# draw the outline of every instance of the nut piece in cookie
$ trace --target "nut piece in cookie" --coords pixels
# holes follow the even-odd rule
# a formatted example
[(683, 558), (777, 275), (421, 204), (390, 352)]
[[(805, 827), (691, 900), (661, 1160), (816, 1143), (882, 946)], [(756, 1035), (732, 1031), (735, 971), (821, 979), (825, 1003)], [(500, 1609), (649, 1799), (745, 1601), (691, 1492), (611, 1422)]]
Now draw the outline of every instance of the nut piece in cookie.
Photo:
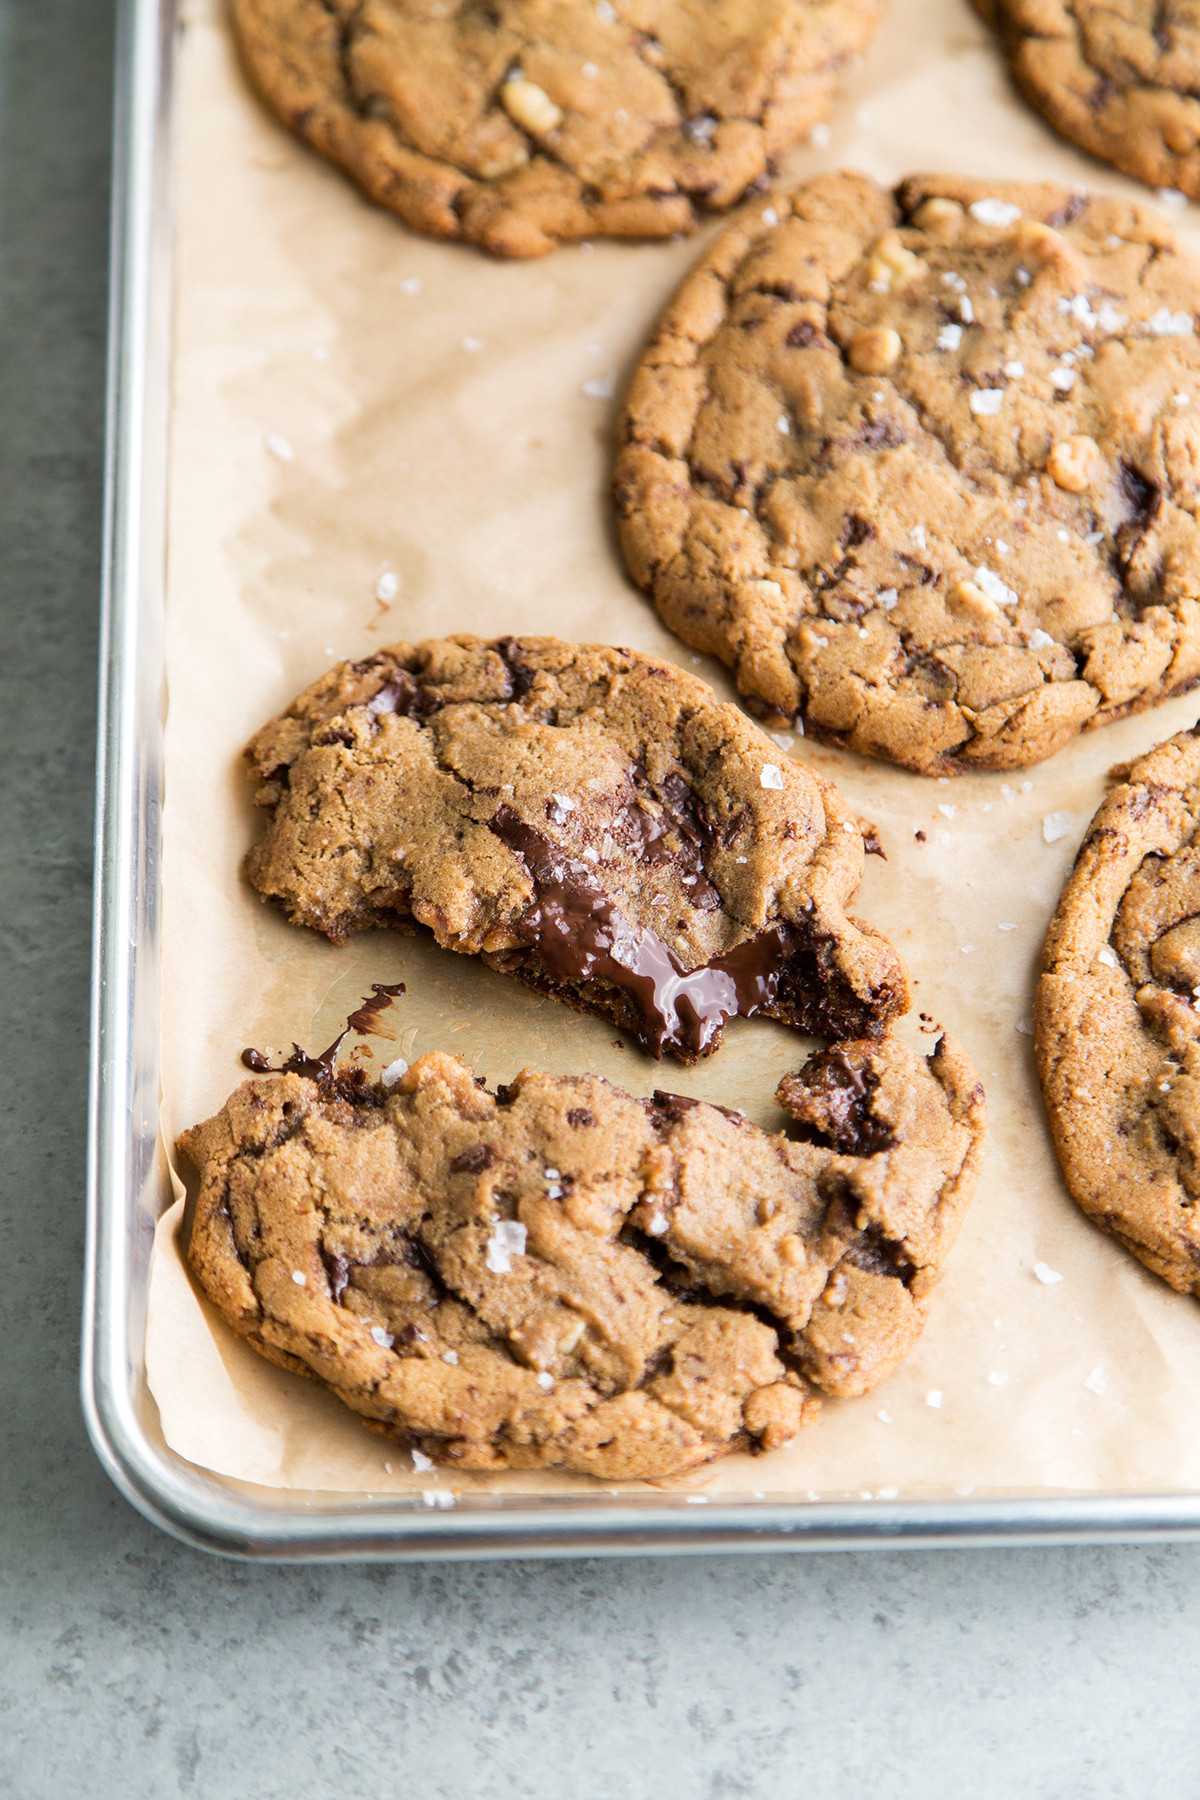
[(1157, 188), (1170, 188), (1200, 198), (1200, 18), (1193, 4), (1165, 4), (1157, 0), (1059, 0), (993, 0), (986, 20), (999, 30), (1015, 80), (1024, 95), (1063, 136), (1118, 169)]
[(234, 0), (234, 18), (248, 72), (265, 100), (282, 120), (411, 226), (511, 257), (539, 256), (559, 242), (602, 236), (661, 239), (692, 230), (703, 216), (764, 185), (780, 153), (826, 113), (845, 61), (866, 47), (879, 13), (875, 0), (533, 0)]
[(1195, 730), (1178, 735), (1133, 764), (1097, 811), (1047, 934), (1034, 1016), (1039, 1069), (1058, 1154), (1070, 1193), (1087, 1215), (1178, 1291), (1200, 1292), (1200, 737)]
[(693, 1060), (718, 1048), (727, 1019), (759, 1013), (821, 1036), (874, 1035), (909, 1006), (908, 977), (890, 943), (846, 912), (864, 866), (862, 830), (836, 789), (778, 752), (742, 714), (675, 666), (637, 653), (539, 638), (486, 641), (465, 637), (394, 646), (361, 663), (338, 665), (256, 735), (247, 752), (270, 823), (245, 864), (252, 884), (293, 918), (339, 941), (368, 926), (427, 927), (440, 943), (627, 1029), (651, 1055)]
[(203, 1288), (230, 1325), (272, 1362), (319, 1379), (376, 1429), (443, 1462), (466, 1469), (557, 1468), (614, 1479), (668, 1477), (734, 1450), (768, 1450), (788, 1442), (817, 1411), (810, 1383), (836, 1394), (861, 1393), (893, 1368), (921, 1330), (927, 1298), (971, 1190), (983, 1138), (983, 1098), (965, 1057), (944, 1042), (928, 1066), (894, 1043), (843, 1045), (844, 1066), (861, 1072), (867, 1111), (894, 1136), (889, 1150), (836, 1149), (820, 1139), (827, 1082), (816, 1062), (788, 1084), (788, 1103), (813, 1141), (771, 1135), (719, 1109), (672, 1095), (639, 1102), (597, 1077), (558, 1077), (527, 1071), (493, 1096), (462, 1063), (437, 1053), (421, 1057), (390, 1092), (357, 1076), (318, 1082), (283, 1073), (247, 1081), (212, 1120), (181, 1136), (180, 1149), (201, 1172), (188, 1256)]
[(773, 200), (775, 226), (750, 210), (726, 230), (682, 286), (651, 339), (625, 399), (614, 487), (629, 571), (683, 641), (723, 658), (761, 713), (801, 718), (808, 734), (930, 774), (1022, 767), (1050, 755), (1080, 731), (1180, 692), (1200, 679), (1198, 468), (1200, 464), (1200, 266), (1152, 210), (1053, 186), (918, 175), (890, 191), (859, 175), (833, 173)]

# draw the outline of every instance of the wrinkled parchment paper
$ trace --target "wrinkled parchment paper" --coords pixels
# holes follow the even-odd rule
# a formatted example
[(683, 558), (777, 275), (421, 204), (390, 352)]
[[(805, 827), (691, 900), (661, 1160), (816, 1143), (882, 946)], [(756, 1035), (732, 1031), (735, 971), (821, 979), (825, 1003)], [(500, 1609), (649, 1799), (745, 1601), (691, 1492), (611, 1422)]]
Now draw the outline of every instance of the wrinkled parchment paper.
[[(695, 1071), (653, 1064), (611, 1032), (432, 944), (372, 933), (339, 950), (262, 906), (236, 873), (255, 826), (238, 753), (249, 734), (335, 659), (442, 631), (539, 632), (628, 644), (668, 655), (733, 695), (723, 673), (672, 639), (622, 573), (606, 487), (615, 410), (644, 336), (701, 244), (579, 246), (515, 266), (412, 235), (276, 126), (246, 89), (217, 0), (187, 0), (177, 99), (177, 300), (169, 527), (163, 1121), (166, 1138), (215, 1110), (242, 1077), (241, 1047), (325, 1046), (372, 982), (407, 982), (376, 1047), (384, 1060), (436, 1048), (461, 1054), (493, 1084), (525, 1066), (598, 1071), (638, 1094), (664, 1083), (779, 1124), (769, 1096), (808, 1048), (779, 1026), (732, 1024), (723, 1051)], [(981, 775), (941, 783), (788, 739), (779, 748), (809, 758), (878, 826), (889, 860), (870, 859), (857, 909), (890, 933), (917, 977), (917, 1006), (966, 1041), (990, 1094), (992, 1129), (985, 1173), (919, 1347), (899, 1373), (862, 1401), (827, 1403), (821, 1422), (770, 1458), (731, 1457), (686, 1480), (709, 1495), (904, 1495), (1200, 1488), (1194, 1397), (1200, 1390), (1200, 1307), (1170, 1291), (1084, 1221), (1065, 1194), (1039, 1099), (1029, 1025), (1035, 965), (1046, 923), (1110, 767), (1194, 720), (1194, 696), (1082, 739), (1024, 779)], [(588, 1492), (592, 1484), (569, 1477), (422, 1475), (316, 1386), (269, 1366), (229, 1333), (194, 1290), (178, 1251), (179, 1205), (158, 1226), (147, 1328), (147, 1375), (170, 1447), (206, 1469), (272, 1487), (334, 1491)], [(965, 0), (893, 0), (879, 38), (839, 101), (828, 143), (793, 155), (794, 176), (846, 163), (886, 179), (927, 167), (1134, 189), (1059, 142), (1010, 92), (997, 54)], [(1178, 222), (1200, 243), (1194, 210)]]

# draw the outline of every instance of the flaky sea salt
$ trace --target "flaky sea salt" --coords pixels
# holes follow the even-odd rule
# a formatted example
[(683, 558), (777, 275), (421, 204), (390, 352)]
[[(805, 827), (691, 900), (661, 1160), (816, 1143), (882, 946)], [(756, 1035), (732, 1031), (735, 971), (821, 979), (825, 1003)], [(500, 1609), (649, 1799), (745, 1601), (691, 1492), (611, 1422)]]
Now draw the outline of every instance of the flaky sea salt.
[(610, 399), (614, 391), (614, 384), (612, 379), (608, 377), (599, 377), (586, 380), (582, 387), (582, 391), (585, 396), (602, 400)]
[(1156, 311), (1148, 321), (1148, 328), (1155, 336), (1185, 336), (1192, 335), (1195, 329), (1193, 315), (1182, 311), (1173, 313), (1165, 306)]
[(1071, 813), (1064, 811), (1054, 811), (1044, 816), (1042, 826), (1044, 841), (1048, 844), (1058, 841), (1069, 834), (1072, 828), (1073, 820)]
[(975, 569), (974, 578), (976, 584), (986, 596), (996, 605), (1005, 607), (1014, 606), (1019, 603), (1019, 597), (1015, 590), (1008, 586), (999, 575), (984, 565), (980, 565)]
[(1106, 966), (1114, 969), (1119, 966), (1117, 956), (1109, 946), (1103, 946), (1097, 954), (1097, 960)]
[(399, 589), (399, 583), (397, 575), (391, 571), (384, 571), (377, 580), (374, 591), (377, 599), (382, 602), (389, 602), (396, 597)]
[(382, 1327), (373, 1325), (370, 1329), (370, 1334), (375, 1343), (384, 1349), (390, 1349), (394, 1343), (394, 1337)]
[(1086, 1390), (1098, 1396), (1105, 1394), (1108, 1383), (1108, 1376), (1105, 1370), (1098, 1365), (1085, 1380), (1083, 1384)]
[(1069, 392), (1074, 385), (1077, 378), (1076, 373), (1073, 369), (1061, 367), (1051, 371), (1050, 379), (1051, 385), (1057, 390), (1064, 393)]
[(543, 1371), (536, 1376), (539, 1387), (546, 1391), (551, 1391), (554, 1386), (554, 1377), (547, 1372)]
[(894, 609), (898, 602), (898, 590), (891, 588), (880, 591), (877, 597), (879, 605), (886, 613)]
[(777, 419), (777, 430), (781, 436), (786, 436), (790, 434), (790, 423), (787, 417), (781, 414)]
[(773, 227), (778, 224), (778, 212), (772, 207), (768, 207), (763, 210), (761, 217), (763, 222), (769, 227)]
[(1024, 364), (1016, 360), (1007, 362), (1004, 366), (1004, 373), (1009, 379), (1016, 380), (1023, 378), (1025, 371)]
[(943, 1392), (940, 1390), (931, 1390), (926, 1393), (925, 1400), (927, 1406), (936, 1409), (941, 1409), (943, 1402)]
[(1006, 1373), (998, 1371), (990, 1371), (987, 1377), (988, 1384), (998, 1387), (1006, 1384), (1009, 1378)]
[(937, 339), (938, 348), (947, 351), (953, 351), (960, 347), (963, 335), (963, 327), (959, 324), (949, 323), (939, 331)]
[(832, 135), (830, 126), (823, 122), (818, 122), (809, 129), (808, 136), (809, 143), (815, 148), (822, 149), (828, 146)]
[(781, 790), (784, 785), (782, 772), (779, 766), (768, 762), (762, 767), (760, 775), (760, 784), (765, 789)]
[(978, 222), (997, 227), (1003, 227), (1015, 223), (1021, 216), (1020, 208), (997, 198), (985, 197), (971, 204), (969, 208), (970, 215)]
[(926, 529), (923, 524), (918, 524), (910, 529), (909, 536), (915, 547), (922, 549), (927, 548), (927, 538)]
[(512, 1255), (524, 1255), (527, 1233), (525, 1225), (515, 1220), (499, 1220), (494, 1223), (487, 1247), (485, 1262), (488, 1270), (497, 1274), (508, 1274), (512, 1268)]
[(440, 1509), (453, 1509), (456, 1503), (453, 1495), (444, 1491), (427, 1490), (422, 1494), (423, 1503), (427, 1508)]
[(1033, 1266), (1033, 1273), (1036, 1279), (1043, 1285), (1052, 1286), (1062, 1281), (1064, 1277), (1044, 1262), (1039, 1262)]
[(418, 1449), (414, 1448), (410, 1452), (414, 1470), (418, 1472), (428, 1472), (435, 1467), (433, 1460)]
[(453, 1366), (458, 1365), (459, 1361), (458, 1353), (451, 1349), (445, 1351), (442, 1356), (443, 1363)]
[(1052, 635), (1040, 628), (1035, 628), (1028, 640), (1030, 649), (1039, 650), (1051, 647), (1056, 641)]
[(306, 1275), (300, 1271), (293, 1271), (292, 1276), (293, 1283), (301, 1287), (306, 1286), (307, 1282)]
[(268, 433), (265, 440), (268, 451), (279, 460), (290, 464), (295, 458), (295, 452), (293, 446), (287, 438), (277, 433)]
[(410, 1064), (403, 1058), (398, 1058), (385, 1067), (380, 1077), (382, 1085), (387, 1089), (395, 1087), (407, 1072)]

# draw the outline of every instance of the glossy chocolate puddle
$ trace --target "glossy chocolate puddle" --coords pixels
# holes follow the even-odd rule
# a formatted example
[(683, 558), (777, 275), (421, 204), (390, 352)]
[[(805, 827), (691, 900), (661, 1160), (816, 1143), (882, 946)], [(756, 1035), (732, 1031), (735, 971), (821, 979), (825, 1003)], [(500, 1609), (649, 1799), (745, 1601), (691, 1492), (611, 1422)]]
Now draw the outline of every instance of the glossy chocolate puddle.
[(490, 830), (525, 861), (537, 898), (515, 926), (550, 977), (575, 984), (600, 979), (631, 994), (642, 1018), (641, 1042), (657, 1058), (667, 1048), (691, 1057), (702, 1055), (710, 1048), (731, 1016), (751, 1017), (773, 1004), (788, 959), (800, 941), (797, 929), (779, 921), (727, 953), (689, 972), (662, 937), (630, 920), (612, 901), (587, 865), (571, 857), (504, 805), (489, 820)]

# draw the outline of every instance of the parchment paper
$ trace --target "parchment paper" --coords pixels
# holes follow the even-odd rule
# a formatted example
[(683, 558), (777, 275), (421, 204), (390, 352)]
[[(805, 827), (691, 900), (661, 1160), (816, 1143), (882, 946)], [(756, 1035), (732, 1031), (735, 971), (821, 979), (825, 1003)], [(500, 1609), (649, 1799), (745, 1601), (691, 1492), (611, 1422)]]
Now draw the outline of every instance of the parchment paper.
[[(339, 950), (261, 905), (237, 875), (255, 827), (238, 753), (249, 734), (335, 659), (431, 633), (546, 631), (649, 648), (699, 670), (732, 698), (724, 673), (670, 638), (624, 574), (611, 527), (606, 487), (616, 406), (647, 329), (702, 245), (593, 245), (515, 266), (412, 235), (276, 126), (246, 89), (216, 0), (188, 0), (178, 87), (177, 304), (169, 532), (164, 961), (164, 1136), (209, 1115), (242, 1078), (241, 1047), (324, 1046), (373, 981), (406, 981), (382, 1056), (448, 1049), (495, 1083), (525, 1066), (600, 1072), (638, 1094), (664, 1082), (778, 1125), (769, 1095), (808, 1047), (774, 1025), (733, 1024), (722, 1052), (693, 1072), (654, 1064), (611, 1032), (429, 943), (370, 933)], [(731, 1457), (688, 1478), (710, 1496), (1185, 1489), (1200, 1485), (1193, 1398), (1200, 1389), (1200, 1307), (1162, 1285), (1079, 1216), (1061, 1183), (1040, 1101), (1028, 1029), (1034, 974), (1044, 928), (1109, 768), (1194, 720), (1193, 697), (1085, 738), (1026, 777), (930, 781), (841, 753), (780, 741), (835, 778), (861, 815), (877, 821), (889, 861), (870, 859), (857, 909), (888, 931), (914, 970), (918, 1006), (967, 1042), (990, 1094), (992, 1125), (986, 1171), (920, 1345), (900, 1372), (864, 1400), (827, 1404), (821, 1422), (770, 1458)], [(269, 1366), (233, 1337), (195, 1292), (178, 1253), (178, 1206), (159, 1225), (149, 1308), (147, 1375), (171, 1447), (216, 1472), (275, 1487), (353, 1491), (588, 1492), (573, 1478), (421, 1476), (317, 1387)], [(893, 0), (882, 32), (840, 100), (828, 146), (798, 150), (790, 174), (847, 164), (887, 179), (928, 167), (1134, 189), (1062, 145), (1009, 91), (999, 58), (965, 0)], [(1067, 834), (1047, 843), (1044, 818), (1069, 813)], [(1180, 228), (1200, 242), (1192, 211)], [(1042, 1284), (1035, 1263), (1063, 1277)]]

